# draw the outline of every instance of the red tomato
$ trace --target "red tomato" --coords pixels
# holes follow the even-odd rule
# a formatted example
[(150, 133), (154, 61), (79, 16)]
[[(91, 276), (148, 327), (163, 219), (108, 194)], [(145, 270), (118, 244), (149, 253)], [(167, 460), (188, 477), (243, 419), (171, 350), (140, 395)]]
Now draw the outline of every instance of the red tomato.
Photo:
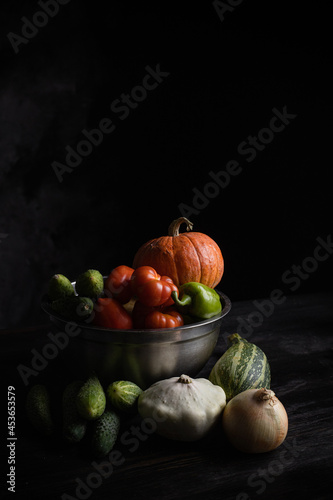
[(115, 299), (111, 298), (99, 298), (96, 302), (94, 307), (94, 311), (95, 315), (93, 321), (95, 325), (105, 328), (116, 329), (132, 329), (134, 324), (130, 315), (124, 308), (120, 302)]
[(123, 304), (128, 303), (132, 296), (131, 281), (131, 277), (134, 271), (135, 270), (125, 265), (121, 265), (113, 269), (107, 278), (105, 282), (104, 289), (107, 296), (111, 293), (111, 297), (115, 298)]
[(178, 327), (184, 324), (182, 316), (174, 309), (170, 308), (165, 310), (164, 312), (156, 310), (148, 314), (145, 318), (145, 328), (152, 329), (157, 329)]
[(132, 311), (133, 328), (138, 329), (144, 329), (145, 327), (145, 319), (148, 314), (156, 310), (156, 308), (142, 304), (140, 301), (136, 301), (136, 302)]
[(131, 278), (131, 285), (133, 292), (141, 303), (147, 306), (157, 307), (165, 303), (170, 300), (172, 291), (176, 288), (171, 279), (165, 276), (161, 277), (151, 266), (141, 266), (134, 271)]

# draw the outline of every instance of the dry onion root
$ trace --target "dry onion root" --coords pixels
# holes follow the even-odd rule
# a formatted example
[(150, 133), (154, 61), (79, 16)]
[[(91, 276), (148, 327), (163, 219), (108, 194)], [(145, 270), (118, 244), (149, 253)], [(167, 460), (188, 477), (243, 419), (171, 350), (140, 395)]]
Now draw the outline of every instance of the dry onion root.
[(283, 405), (275, 395), (273, 391), (263, 388), (261, 389), (250, 389), (240, 393), (232, 399), (228, 403), (224, 410), (222, 421), (223, 428), (227, 437), (233, 446), (241, 451), (249, 453), (261, 453), (273, 450), (283, 443), (288, 431), (288, 417), (285, 409)]

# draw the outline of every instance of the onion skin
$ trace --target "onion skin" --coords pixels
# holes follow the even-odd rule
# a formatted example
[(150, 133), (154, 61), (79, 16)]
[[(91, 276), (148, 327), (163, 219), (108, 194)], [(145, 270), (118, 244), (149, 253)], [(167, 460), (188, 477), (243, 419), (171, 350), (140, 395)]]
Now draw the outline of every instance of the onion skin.
[(272, 391), (263, 388), (261, 389), (249, 389), (239, 394), (229, 401), (224, 410), (222, 420), (223, 429), (228, 439), (233, 446), (240, 451), (247, 453), (264, 453), (275, 449), (282, 444), (286, 437), (288, 430), (288, 417), (285, 408)]

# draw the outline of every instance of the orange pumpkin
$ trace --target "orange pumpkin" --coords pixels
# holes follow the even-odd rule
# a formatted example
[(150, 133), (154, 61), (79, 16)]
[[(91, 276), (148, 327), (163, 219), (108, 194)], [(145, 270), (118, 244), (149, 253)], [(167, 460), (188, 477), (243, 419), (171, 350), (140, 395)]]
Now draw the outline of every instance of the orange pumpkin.
[(168, 231), (168, 235), (153, 239), (142, 245), (137, 252), (134, 258), (133, 265), (134, 268), (145, 265), (151, 266), (162, 276), (169, 276), (174, 282), (178, 286), (191, 281), (202, 283), (214, 289), (221, 280), (224, 269), (224, 260), (220, 249), (216, 242), (207, 235), (197, 232), (179, 233), (179, 229), (182, 223), (186, 223), (186, 227), (187, 231), (192, 231), (193, 225), (188, 219), (181, 217), (171, 223)]

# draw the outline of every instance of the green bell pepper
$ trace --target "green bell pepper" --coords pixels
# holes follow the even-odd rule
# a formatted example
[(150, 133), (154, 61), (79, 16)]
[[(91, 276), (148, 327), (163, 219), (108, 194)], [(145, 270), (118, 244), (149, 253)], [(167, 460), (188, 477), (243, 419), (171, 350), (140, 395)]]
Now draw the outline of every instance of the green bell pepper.
[(201, 283), (195, 282), (191, 282), (183, 284), (179, 288), (179, 297), (176, 291), (172, 292), (172, 299), (174, 300), (176, 308), (178, 309), (180, 313), (189, 315), (202, 319), (208, 319), (218, 314), (222, 309), (222, 305), (218, 293), (213, 289)]

